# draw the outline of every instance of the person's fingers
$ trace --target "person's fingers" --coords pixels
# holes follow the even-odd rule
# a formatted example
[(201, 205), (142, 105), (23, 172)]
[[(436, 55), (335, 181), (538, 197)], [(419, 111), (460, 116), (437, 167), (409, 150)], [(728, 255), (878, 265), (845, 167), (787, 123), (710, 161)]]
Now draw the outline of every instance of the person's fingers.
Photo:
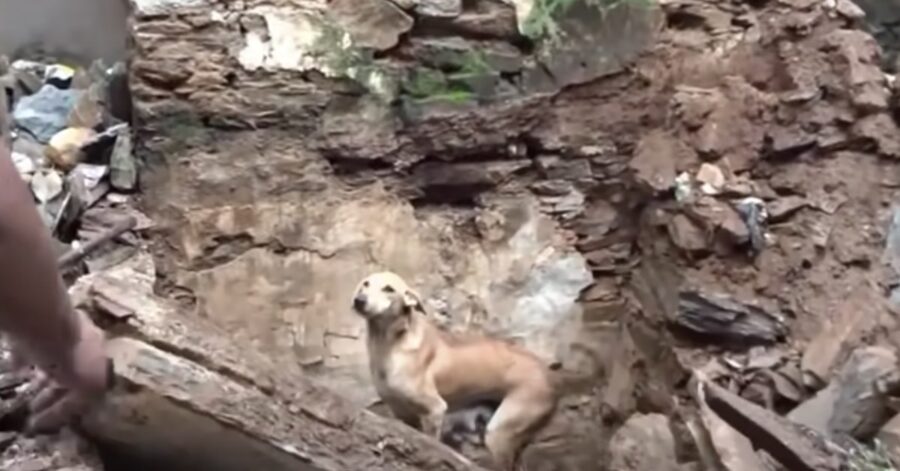
[(58, 385), (52, 384), (45, 387), (41, 388), (35, 397), (29, 401), (29, 408), (32, 413), (38, 413), (49, 408), (54, 403), (61, 399), (66, 394), (66, 390)]
[(55, 432), (67, 424), (71, 422), (74, 417), (86, 409), (90, 401), (87, 396), (74, 393), (61, 395), (45, 409), (38, 411), (29, 418), (26, 428), (26, 433), (30, 435), (49, 433)]

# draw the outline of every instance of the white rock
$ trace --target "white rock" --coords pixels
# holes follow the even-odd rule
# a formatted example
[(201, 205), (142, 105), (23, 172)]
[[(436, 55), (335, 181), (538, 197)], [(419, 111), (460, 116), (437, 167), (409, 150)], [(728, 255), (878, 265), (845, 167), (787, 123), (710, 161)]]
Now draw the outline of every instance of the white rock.
[(715, 195), (720, 193), (726, 182), (724, 174), (718, 166), (708, 163), (703, 163), (700, 168), (696, 176), (696, 180), (701, 184), (701, 191), (708, 195)]
[(90, 164), (82, 163), (77, 165), (73, 171), (78, 173), (81, 176), (86, 188), (90, 190), (95, 188), (106, 175), (109, 169), (106, 165)]
[(33, 175), (31, 182), (31, 189), (36, 199), (42, 204), (49, 202), (62, 193), (63, 187), (63, 179), (59, 172), (51, 169), (42, 169)]
[(29, 176), (35, 172), (36, 166), (34, 162), (27, 155), (17, 152), (12, 152), (11, 156), (14, 164), (20, 175), (24, 178)]

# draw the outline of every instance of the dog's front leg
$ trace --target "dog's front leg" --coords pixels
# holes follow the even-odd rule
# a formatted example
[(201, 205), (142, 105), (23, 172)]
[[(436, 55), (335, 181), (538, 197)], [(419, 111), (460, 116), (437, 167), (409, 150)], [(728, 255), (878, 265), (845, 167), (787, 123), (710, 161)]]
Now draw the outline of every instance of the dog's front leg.
[(427, 413), (421, 417), (422, 431), (440, 441), (441, 437), (441, 432), (444, 419), (448, 407), (445, 401), (438, 396), (435, 400), (430, 403)]
[(448, 408), (448, 405), (440, 395), (432, 381), (425, 389), (426, 395), (421, 398), (421, 403), (426, 413), (421, 417), (422, 431), (440, 441), (443, 422)]

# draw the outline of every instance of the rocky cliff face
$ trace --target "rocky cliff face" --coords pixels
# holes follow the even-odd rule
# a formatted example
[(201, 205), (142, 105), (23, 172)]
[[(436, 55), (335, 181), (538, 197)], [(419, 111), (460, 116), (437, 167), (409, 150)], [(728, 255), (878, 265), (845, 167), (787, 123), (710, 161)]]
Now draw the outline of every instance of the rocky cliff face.
[[(893, 196), (900, 135), (889, 110), (891, 84), (879, 68), (880, 54), (873, 37), (856, 29), (863, 14), (853, 3), (786, 0), (763, 2), (672, 0), (658, 2), (447, 0), (264, 1), (135, 0), (132, 75), (147, 210), (168, 224), (158, 238), (159, 289), (233, 332), (234, 340), (285, 361), (296, 362), (364, 407), (375, 401), (365, 365), (362, 323), (348, 309), (350, 295), (360, 277), (376, 268), (398, 271), (422, 292), (434, 316), (452, 328), (479, 329), (519, 340), (559, 368), (566, 392), (561, 416), (527, 456), (534, 469), (598, 469), (610, 429), (637, 411), (678, 415), (680, 402), (674, 392), (690, 370), (709, 358), (693, 334), (707, 334), (709, 309), (751, 319), (737, 334), (729, 325), (713, 333), (733, 344), (773, 344), (789, 334), (802, 345), (835, 320), (850, 292), (879, 277), (886, 202)], [(680, 462), (696, 460), (691, 447), (677, 444)], [(761, 209), (769, 225), (749, 214)]]

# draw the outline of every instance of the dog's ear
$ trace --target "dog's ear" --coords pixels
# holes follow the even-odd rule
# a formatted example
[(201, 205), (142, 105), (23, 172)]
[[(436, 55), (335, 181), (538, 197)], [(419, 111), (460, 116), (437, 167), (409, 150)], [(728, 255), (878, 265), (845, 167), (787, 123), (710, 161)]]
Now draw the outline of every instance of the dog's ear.
[(403, 299), (405, 307), (412, 309), (416, 309), (420, 311), (424, 312), (423, 306), (421, 301), (421, 297), (414, 290), (407, 288), (403, 295)]

